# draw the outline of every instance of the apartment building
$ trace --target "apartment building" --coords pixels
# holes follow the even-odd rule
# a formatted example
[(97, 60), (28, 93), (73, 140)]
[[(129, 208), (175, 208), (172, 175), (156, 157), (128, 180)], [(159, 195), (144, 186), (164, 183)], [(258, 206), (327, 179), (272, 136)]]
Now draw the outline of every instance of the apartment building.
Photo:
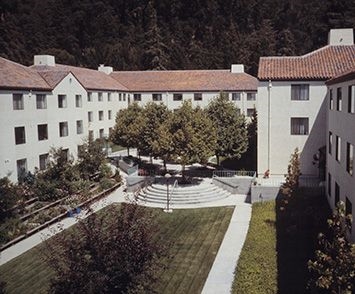
[[(346, 209), (346, 214), (350, 214), (354, 215), (353, 205), (355, 202), (355, 194), (354, 190), (355, 184), (354, 168), (355, 124), (355, 68), (343, 74), (337, 76), (326, 82), (328, 87), (327, 102), (327, 180), (326, 191), (328, 201), (333, 210), (339, 201), (344, 201)], [(353, 242), (355, 242), (355, 230), (353, 225), (350, 235)]]
[(352, 29), (336, 29), (329, 32), (328, 45), (302, 56), (278, 57), (261, 57), (259, 62), (258, 77), (259, 81), (258, 93), (258, 173), (261, 177), (267, 171), (273, 177), (282, 176), (287, 173), (287, 167), (292, 153), (297, 147), (300, 152), (301, 171), (304, 176), (312, 176), (324, 178), (325, 174), (324, 165), (320, 164), (320, 159), (325, 157), (325, 148), (327, 140), (326, 130), (327, 126), (326, 119), (327, 107), (326, 98), (327, 90), (326, 81), (331, 78), (354, 67), (355, 63), (355, 48)]
[(231, 70), (159, 71), (113, 72), (112, 67), (100, 65), (98, 70), (94, 70), (66, 65), (56, 64), (54, 56), (40, 55), (34, 57), (34, 66), (26, 67), (0, 57), (0, 132), (2, 136), (0, 143), (0, 177), (8, 176), (12, 181), (16, 181), (29, 171), (33, 172), (35, 168), (44, 169), (48, 158), (48, 153), (51, 147), (62, 147), (70, 155), (77, 159), (78, 148), (89, 135), (98, 138), (107, 137), (114, 125), (117, 111), (127, 107), (129, 103), (136, 102), (143, 106), (149, 101), (166, 104), (169, 109), (175, 109), (179, 107), (183, 100), (191, 99), (194, 106), (206, 107), (211, 99), (217, 96), (222, 91), (227, 93), (229, 97), (246, 116), (251, 116), (257, 106), (256, 96), (257, 86), (257, 79), (245, 73), (243, 65), (232, 65)]
[(231, 70), (186, 70), (164, 71), (119, 71), (113, 72), (109, 75), (129, 89), (130, 93), (130, 102), (136, 102), (142, 106), (150, 102), (165, 103), (169, 109), (174, 110), (181, 106), (183, 100), (191, 100), (193, 106), (206, 107), (210, 101), (222, 92), (226, 93), (230, 99), (246, 117), (252, 116), (257, 106), (257, 99), (256, 95), (257, 89), (257, 79), (254, 77), (244, 72), (244, 66), (240, 64), (231, 66)]
[(107, 136), (110, 128), (114, 126), (116, 111), (127, 106), (127, 100), (122, 98), (126, 96), (127, 89), (104, 73), (98, 71), (55, 64), (54, 56), (35, 56), (34, 65), (29, 68), (0, 57), (0, 132), (2, 136), (0, 143), (0, 177), (7, 176), (13, 181), (18, 181), (28, 170), (33, 172), (36, 168), (45, 169), (48, 153), (51, 147), (61, 147), (71, 155), (77, 157), (78, 147), (88, 137), (89, 133), (95, 138)]

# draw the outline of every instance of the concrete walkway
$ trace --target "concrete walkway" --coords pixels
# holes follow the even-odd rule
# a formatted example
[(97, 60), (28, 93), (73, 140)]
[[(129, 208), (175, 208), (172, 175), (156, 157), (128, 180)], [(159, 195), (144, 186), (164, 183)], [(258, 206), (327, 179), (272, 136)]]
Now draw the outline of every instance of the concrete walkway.
[[(185, 208), (198, 208), (207, 207), (228, 206), (233, 205), (235, 208), (230, 223), (223, 240), (205, 284), (202, 293), (205, 294), (219, 294), (230, 293), (234, 277), (234, 271), (238, 261), (239, 256), (245, 240), (251, 215), (251, 205), (244, 202), (246, 195), (233, 195), (228, 198), (213, 202), (189, 205)], [(84, 211), (76, 217), (67, 218), (58, 223), (51, 226), (41, 231), (18, 243), (0, 253), (0, 265), (2, 265), (39, 244), (44, 240), (76, 224), (78, 221), (87, 217), (88, 213)], [(113, 203), (129, 201), (123, 190), (125, 189), (123, 185), (111, 194), (95, 203), (91, 205), (93, 213)], [(179, 209), (184, 207), (179, 205)]]

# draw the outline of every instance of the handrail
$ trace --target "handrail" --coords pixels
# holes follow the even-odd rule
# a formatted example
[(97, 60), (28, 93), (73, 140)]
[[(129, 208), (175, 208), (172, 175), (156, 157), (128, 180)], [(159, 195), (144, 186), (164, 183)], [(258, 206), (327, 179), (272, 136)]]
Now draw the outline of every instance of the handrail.
[(178, 180), (175, 180), (172, 188), (169, 196), (169, 202), (172, 198), (172, 196), (177, 184), (178, 184)]
[(256, 173), (255, 171), (251, 171), (237, 170), (239, 171), (233, 170), (214, 170), (213, 173), (213, 177), (229, 177), (242, 176), (246, 176), (254, 178), (256, 177)]

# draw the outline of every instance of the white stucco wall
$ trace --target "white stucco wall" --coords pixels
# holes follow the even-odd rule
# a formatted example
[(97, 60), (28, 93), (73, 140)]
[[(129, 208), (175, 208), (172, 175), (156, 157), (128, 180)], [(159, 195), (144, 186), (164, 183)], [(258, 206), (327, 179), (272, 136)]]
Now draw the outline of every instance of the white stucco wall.
[[(339, 185), (340, 199), (341, 201), (346, 202), (346, 196), (351, 202), (353, 207), (352, 210), (352, 215), (354, 215), (355, 199), (355, 171), (351, 176), (346, 169), (346, 145), (347, 141), (355, 147), (355, 113), (348, 113), (348, 85), (355, 85), (355, 79), (349, 81), (335, 84), (328, 87), (333, 90), (334, 105), (333, 110), (329, 110), (329, 93), (328, 91), (327, 108), (327, 175), (331, 173), (331, 194), (328, 193), (328, 175), (327, 178), (327, 196), (326, 196), (331, 207), (334, 209), (335, 205), (335, 182)], [(342, 111), (337, 111), (335, 107), (336, 103), (336, 91), (338, 87), (342, 87)], [(341, 149), (340, 162), (337, 161), (335, 157), (336, 149), (336, 136), (341, 137)], [(332, 131), (332, 147), (331, 154), (329, 154), (329, 147), (328, 132)], [(355, 227), (353, 224), (351, 235), (351, 240), (355, 243)]]
[[(290, 158), (296, 147), (301, 151), (301, 171), (303, 175), (318, 175), (318, 169), (316, 165), (312, 164), (313, 159), (313, 155), (317, 153), (319, 148), (325, 145), (325, 130), (326, 126), (325, 117), (325, 102), (326, 88), (324, 82), (312, 81), (313, 82), (303, 81), (271, 81), (272, 86), (269, 90), (269, 82), (260, 81), (258, 88), (258, 174), (263, 175), (266, 170), (270, 169), (270, 175), (279, 176), (287, 173), (287, 168)], [(291, 117), (309, 117), (309, 135), (291, 135)], [(291, 101), (291, 84), (309, 84), (309, 100), (301, 101)]]
[[(178, 109), (181, 105), (183, 101), (173, 101), (173, 93), (178, 93), (183, 95), (183, 100), (191, 100), (194, 107), (199, 106), (203, 108), (207, 107), (209, 102), (215, 97), (219, 96), (220, 92), (195, 92), (196, 93), (202, 93), (202, 100), (198, 101), (194, 101), (194, 92), (154, 92), (154, 93), (158, 93), (162, 94), (162, 100), (161, 102), (165, 104), (171, 110)], [(241, 113), (247, 114), (247, 109), (257, 108), (257, 102), (258, 98), (256, 95), (256, 100), (252, 101), (247, 101), (247, 92), (241, 92), (241, 100), (237, 101), (232, 100), (232, 92), (226, 92), (228, 95), (230, 100), (240, 109), (241, 109)], [(149, 102), (154, 102), (152, 99), (152, 92), (143, 92), (145, 93), (136, 92), (137, 94), (141, 94), (141, 101), (137, 101), (138, 104), (142, 106), (146, 105)], [(130, 93), (130, 101), (133, 102), (134, 93)], [(251, 90), (250, 93), (254, 93)], [(158, 100), (157, 103), (161, 103)]]
[[(118, 93), (111, 93), (111, 102), (107, 102), (107, 92), (103, 92), (103, 102), (98, 102), (97, 93), (93, 91), (93, 102), (87, 102), (87, 92), (76, 79), (72, 74), (68, 74), (55, 88), (52, 92), (20, 91), (0, 91), (0, 132), (2, 136), (0, 143), (0, 177), (9, 175), (10, 180), (17, 181), (17, 160), (22, 159), (27, 159), (27, 171), (34, 171), (35, 167), (39, 167), (39, 155), (48, 153), (51, 147), (59, 147), (68, 148), (71, 155), (77, 158), (77, 146), (81, 144), (88, 135), (89, 130), (93, 130), (95, 138), (99, 138), (99, 129), (104, 129), (104, 133), (108, 135), (109, 127), (113, 126), (115, 122), (116, 112), (121, 108), (127, 107), (127, 101), (118, 101)], [(14, 128), (25, 126), (26, 143), (16, 145)], [(23, 94), (24, 102), (24, 110), (13, 110), (13, 93), (18, 93)], [(36, 109), (36, 94), (46, 94), (47, 102), (47, 109)], [(47, 124), (48, 128), (48, 139), (39, 141), (38, 138), (38, 130), (37, 126), (41, 124)], [(59, 122), (68, 122), (68, 136), (64, 137), (59, 136)], [(58, 108), (58, 94), (66, 95), (67, 99), (67, 108)], [(83, 120), (83, 134), (77, 134), (76, 120)], [(78, 108), (75, 103), (75, 95), (82, 95), (82, 107)], [(88, 111), (93, 111), (94, 115), (94, 121), (89, 124), (88, 119)], [(104, 111), (104, 120), (98, 121), (98, 111)], [(108, 119), (108, 110), (112, 110), (112, 116), (111, 120)]]

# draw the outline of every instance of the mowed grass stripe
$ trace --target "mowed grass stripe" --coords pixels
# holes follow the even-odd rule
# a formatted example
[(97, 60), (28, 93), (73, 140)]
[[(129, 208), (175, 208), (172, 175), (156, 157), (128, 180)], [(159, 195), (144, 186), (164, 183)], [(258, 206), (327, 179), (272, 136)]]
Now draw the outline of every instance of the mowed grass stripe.
[[(206, 269), (210, 269), (212, 265), (216, 255), (211, 255), (212, 259), (206, 258), (208, 253), (212, 251), (212, 246), (213, 242), (217, 236), (223, 224), (223, 220), (226, 219), (226, 215), (224, 211), (220, 210), (218, 214), (213, 219), (213, 225), (212, 227), (205, 236), (205, 237), (199, 244), (198, 250), (195, 254), (193, 260), (191, 260), (190, 266), (186, 272), (185, 277), (178, 290), (177, 293), (197, 293), (201, 292), (204, 284), (198, 283), (197, 281), (206, 279), (210, 270), (206, 271)], [(217, 252), (222, 242), (218, 242), (217, 247), (218, 245)], [(231, 217), (227, 217), (228, 225)], [(224, 236), (224, 231), (222, 236)], [(195, 289), (199, 289), (199, 291)]]
[[(167, 268), (162, 271), (160, 279), (156, 285), (156, 293), (196, 293), (200, 291), (194, 289), (202, 289), (207, 276), (230, 220), (233, 210), (229, 207), (218, 207), (216, 208), (206, 208), (186, 210), (176, 210), (171, 214), (164, 213), (159, 209), (155, 209), (160, 230), (157, 234), (157, 238), (171, 247), (167, 249), (169, 253), (169, 263)], [(41, 257), (43, 253), (44, 247), (40, 245), (0, 267), (0, 273), (1, 279), (7, 282), (7, 293), (46, 293), (48, 288), (49, 282), (53, 274)]]
[[(219, 247), (229, 223), (233, 210), (234, 209), (220, 208), (214, 208), (213, 211), (204, 208), (204, 213), (199, 215), (197, 225), (193, 226), (195, 233), (188, 235), (174, 260), (180, 260), (179, 265), (172, 263), (168, 270), (172, 272), (172, 279), (168, 281), (166, 286), (158, 293), (198, 293), (193, 289), (202, 289), (203, 286), (215, 257), (215, 251), (217, 251)], [(214, 249), (210, 244), (214, 239), (218, 231), (221, 233), (219, 241)], [(184, 221), (190, 222), (189, 218)], [(210, 259), (205, 259), (207, 255)], [(224, 228), (220, 227), (223, 223)], [(207, 252), (211, 250), (209, 254)]]

